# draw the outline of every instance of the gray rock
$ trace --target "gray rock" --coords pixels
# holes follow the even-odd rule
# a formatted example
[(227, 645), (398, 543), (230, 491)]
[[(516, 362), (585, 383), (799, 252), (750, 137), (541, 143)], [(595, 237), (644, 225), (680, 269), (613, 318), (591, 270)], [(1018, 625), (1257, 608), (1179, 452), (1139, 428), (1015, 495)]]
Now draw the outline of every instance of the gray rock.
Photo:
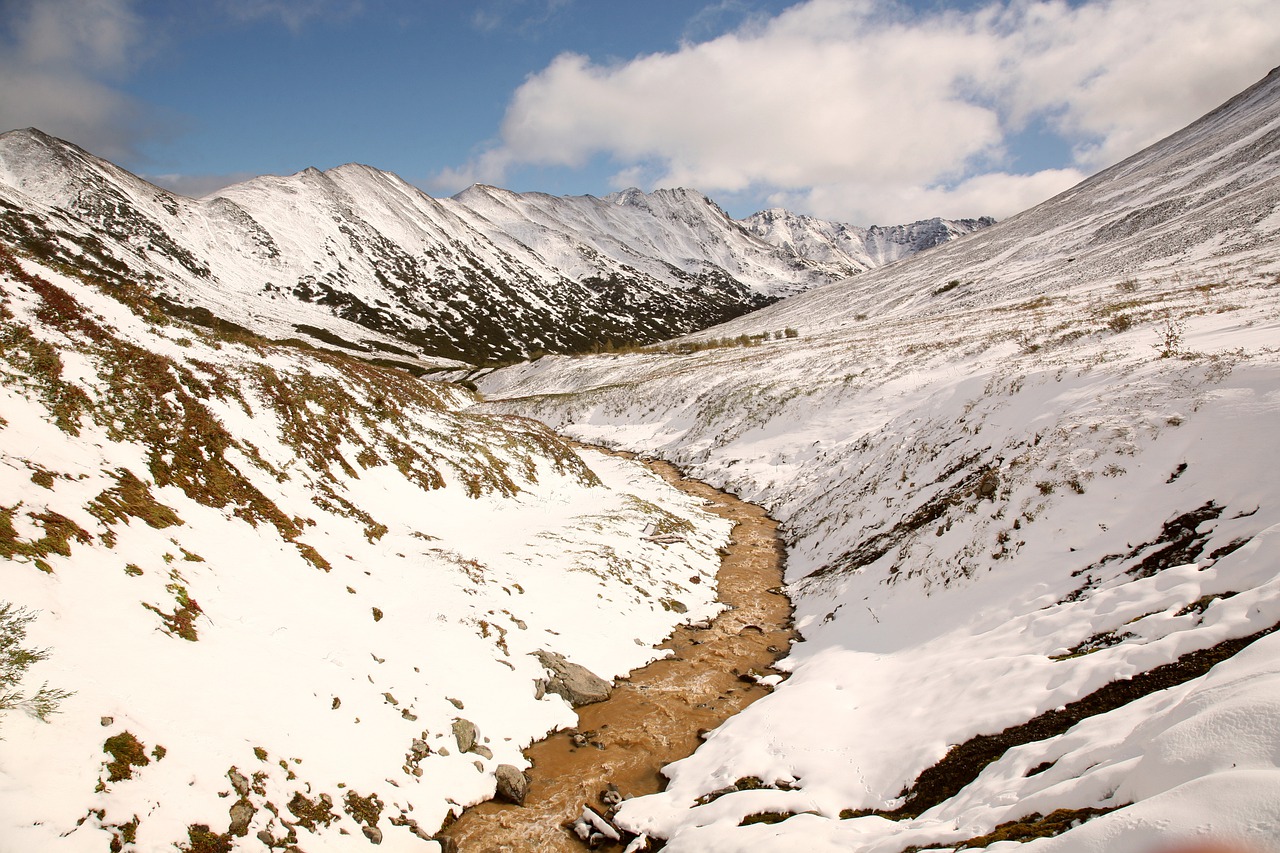
[(525, 774), (513, 765), (507, 764), (499, 764), (495, 771), (497, 785), (496, 796), (500, 799), (522, 806), (528, 791), (529, 780)]
[(486, 759), (493, 759), (493, 752), (489, 747), (477, 744), (473, 746), (471, 752), (481, 756)]
[(362, 832), (371, 843), (375, 845), (381, 844), (383, 837), (383, 833), (377, 826), (362, 826)]
[(452, 725), (452, 730), (460, 752), (465, 753), (471, 751), (475, 744), (478, 736), (478, 730), (474, 723), (462, 718), (456, 718)]
[(247, 836), (250, 823), (256, 811), (255, 807), (246, 799), (242, 798), (230, 807), (229, 813), (231, 822), (228, 833), (238, 837), (243, 837)]
[(546, 691), (562, 696), (575, 708), (584, 705), (602, 701), (608, 698), (613, 688), (611, 684), (580, 665), (572, 663), (557, 653), (540, 650), (533, 653), (551, 674), (545, 684)]
[(227, 774), (233, 788), (241, 798), (246, 798), (251, 790), (251, 784), (249, 779), (233, 767)]

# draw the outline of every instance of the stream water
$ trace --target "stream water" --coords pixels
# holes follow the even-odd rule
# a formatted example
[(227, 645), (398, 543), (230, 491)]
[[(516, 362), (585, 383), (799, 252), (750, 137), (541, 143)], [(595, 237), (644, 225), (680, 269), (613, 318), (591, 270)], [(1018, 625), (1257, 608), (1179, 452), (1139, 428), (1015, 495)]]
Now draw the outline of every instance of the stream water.
[(781, 591), (783, 554), (774, 522), (761, 508), (682, 475), (673, 466), (660, 462), (644, 463), (681, 491), (708, 500), (707, 510), (736, 523), (717, 578), (719, 599), (728, 607), (706, 628), (680, 627), (660, 647), (673, 653), (619, 679), (609, 700), (578, 708), (578, 727), (556, 733), (524, 751), (531, 763), (529, 791), (523, 806), (491, 801), (472, 807), (442, 834), (456, 841), (462, 853), (487, 853), (491, 851), (581, 851), (587, 848), (567, 828), (587, 804), (603, 814), (609, 808), (600, 798), (612, 783), (624, 796), (657, 793), (665, 785), (660, 768), (695, 751), (701, 736), (769, 692), (744, 674), (767, 671), (787, 650), (793, 637), (790, 601)]

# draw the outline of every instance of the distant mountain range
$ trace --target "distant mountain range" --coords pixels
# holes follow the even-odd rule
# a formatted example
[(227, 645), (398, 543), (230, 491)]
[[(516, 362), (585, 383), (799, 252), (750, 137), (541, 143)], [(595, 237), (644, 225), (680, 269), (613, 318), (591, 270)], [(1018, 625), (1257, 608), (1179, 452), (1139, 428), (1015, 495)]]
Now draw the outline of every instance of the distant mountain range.
[(992, 223), (993, 219), (929, 220), (901, 226), (858, 228), (773, 209), (736, 221), (707, 197), (693, 190), (624, 191), (607, 196), (556, 197), (476, 185), (449, 199), (432, 198), (393, 174), (353, 163), (323, 172), (312, 168), (287, 177), (262, 176), (196, 200), (170, 193), (67, 142), (30, 128), (0, 135), (0, 234), (51, 260), (93, 265), (102, 276), (144, 279), (167, 307), (191, 320), (211, 315), (273, 338), (300, 338), (408, 363), (450, 358), (475, 363), (521, 358), (539, 352), (574, 352), (611, 344), (651, 342), (711, 326), (799, 292), (904, 258)]

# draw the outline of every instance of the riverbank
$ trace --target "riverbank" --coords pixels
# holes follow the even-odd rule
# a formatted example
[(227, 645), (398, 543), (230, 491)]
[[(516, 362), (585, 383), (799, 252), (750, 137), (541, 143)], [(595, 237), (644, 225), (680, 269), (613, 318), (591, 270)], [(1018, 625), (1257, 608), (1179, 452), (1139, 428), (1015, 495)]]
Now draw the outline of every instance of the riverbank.
[(703, 734), (770, 692), (751, 675), (765, 673), (786, 652), (793, 637), (790, 602), (781, 591), (784, 552), (777, 535), (777, 524), (759, 507), (686, 477), (666, 462), (643, 463), (681, 491), (708, 501), (708, 510), (735, 523), (717, 578), (718, 597), (727, 608), (708, 624), (680, 627), (659, 647), (671, 651), (670, 656), (636, 670), (617, 683), (609, 700), (578, 709), (578, 727), (556, 733), (524, 750), (531, 763), (529, 790), (523, 806), (491, 801), (470, 808), (442, 834), (455, 841), (463, 853), (498, 851), (578, 851), (585, 848), (566, 828), (588, 805), (604, 814), (610, 808), (600, 797), (613, 786), (623, 796), (641, 796), (662, 790), (661, 768), (694, 752)]

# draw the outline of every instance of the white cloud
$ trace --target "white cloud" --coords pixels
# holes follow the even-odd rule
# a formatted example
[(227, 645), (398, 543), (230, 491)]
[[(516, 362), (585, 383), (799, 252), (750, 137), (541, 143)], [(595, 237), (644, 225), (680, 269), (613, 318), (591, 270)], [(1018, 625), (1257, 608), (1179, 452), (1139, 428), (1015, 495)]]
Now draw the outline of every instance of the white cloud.
[[(1061, 0), (1005, 0), (971, 12), (914, 13), (891, 0), (808, 0), (767, 21), (754, 20), (733, 32), (667, 52), (607, 65), (578, 54), (563, 54), (517, 89), (506, 112), (498, 145), (463, 170), (499, 182), (505, 169), (520, 165), (580, 167), (602, 154), (617, 163), (619, 180), (651, 175), (650, 185), (689, 185), (710, 192), (771, 194), (803, 201), (831, 215), (885, 222), (951, 212), (966, 214), (1008, 213), (1064, 188), (1061, 183), (1109, 164), (1183, 125), (1262, 76), (1280, 53), (1280, 14), (1272, 0), (1097, 0), (1071, 5)], [(1030, 174), (1010, 174), (1007, 152), (1015, 134), (1033, 119), (1043, 119), (1075, 153), (1074, 161)], [(984, 206), (955, 212), (958, 203)]]
[(158, 120), (141, 105), (112, 85), (111, 81), (132, 71), (146, 52), (143, 28), (130, 0), (42, 0), (38, 3), (0, 3), (0, 130), (31, 126), (71, 140), (109, 159), (127, 159), (135, 154), (138, 143), (158, 130)]
[(310, 21), (315, 19), (334, 20), (346, 20), (363, 12), (364, 6), (362, 0), (223, 0), (223, 5), (230, 15), (243, 21), (256, 21), (266, 19), (277, 19), (290, 30), (296, 33)]
[(239, 172), (223, 175), (147, 174), (141, 176), (152, 184), (191, 198), (200, 198), (214, 193), (226, 187), (249, 180), (256, 175), (246, 172)]
[(952, 186), (896, 185), (871, 180), (824, 184), (800, 191), (777, 191), (767, 197), (769, 205), (804, 211), (823, 218), (879, 225), (901, 224), (927, 217), (963, 218), (987, 215), (1003, 218), (1019, 212), (1079, 183), (1088, 174), (1073, 168), (1043, 170), (1030, 174), (1013, 174), (997, 171), (979, 173)]

